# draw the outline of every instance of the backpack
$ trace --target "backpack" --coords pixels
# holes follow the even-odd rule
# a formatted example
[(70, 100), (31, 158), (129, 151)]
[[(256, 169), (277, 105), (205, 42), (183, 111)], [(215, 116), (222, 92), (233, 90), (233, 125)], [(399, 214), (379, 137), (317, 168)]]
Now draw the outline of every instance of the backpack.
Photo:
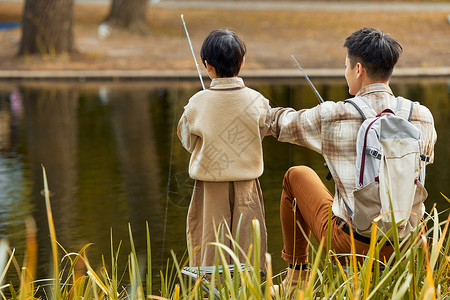
[(398, 96), (396, 112), (386, 109), (377, 114), (366, 100), (360, 96), (344, 102), (352, 104), (358, 111), (364, 120), (359, 129), (356, 142), (357, 157), (356, 161), (354, 199), (354, 211), (349, 211), (354, 226), (357, 232), (365, 236), (370, 236), (372, 228), (372, 221), (377, 217), (377, 228), (385, 235), (392, 226), (394, 219), (397, 224), (399, 238), (401, 239), (407, 236), (410, 231), (414, 230), (423, 214), (423, 202), (427, 197), (427, 192), (423, 185), (422, 175), (425, 167), (424, 162), (431, 160), (428, 156), (421, 154), (421, 131), (410, 122), (413, 106), (413, 102)]

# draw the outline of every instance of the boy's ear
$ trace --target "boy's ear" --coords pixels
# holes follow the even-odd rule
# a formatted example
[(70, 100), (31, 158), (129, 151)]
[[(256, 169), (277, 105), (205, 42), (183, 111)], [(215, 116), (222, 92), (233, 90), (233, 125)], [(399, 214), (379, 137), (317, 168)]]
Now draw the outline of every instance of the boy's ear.
[(245, 63), (245, 57), (244, 55), (240, 69), (242, 69), (244, 67)]
[(210, 65), (207, 61), (206, 59), (204, 62), (204, 63), (208, 72), (212, 71), (214, 68), (214, 67)]

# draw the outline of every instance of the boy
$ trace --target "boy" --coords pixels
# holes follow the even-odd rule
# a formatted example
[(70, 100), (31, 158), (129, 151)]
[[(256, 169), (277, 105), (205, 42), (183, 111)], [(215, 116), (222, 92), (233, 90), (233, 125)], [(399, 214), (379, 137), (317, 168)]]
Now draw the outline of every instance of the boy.
[[(215, 247), (206, 244), (217, 241), (214, 230), (225, 222), (230, 229), (234, 239), (239, 235), (239, 244), (246, 253), (251, 243), (248, 238), (253, 218), (260, 222), (261, 236), (261, 252), (260, 261), (263, 268), (265, 263), (266, 239), (265, 215), (262, 194), (258, 178), (263, 172), (262, 140), (268, 131), (271, 119), (269, 102), (259, 93), (245, 86), (243, 80), (237, 76), (244, 63), (246, 48), (243, 42), (234, 32), (227, 30), (214, 30), (205, 39), (200, 53), (202, 61), (212, 81), (209, 89), (198, 92), (190, 99), (178, 124), (178, 135), (182, 144), (191, 154), (189, 166), (189, 176), (196, 180), (187, 217), (187, 237), (191, 266), (210, 266), (215, 264)], [(227, 246), (234, 249), (229, 240), (224, 240)], [(234, 262), (230, 261), (220, 264), (229, 264)], [(244, 258), (240, 252), (239, 258)]]

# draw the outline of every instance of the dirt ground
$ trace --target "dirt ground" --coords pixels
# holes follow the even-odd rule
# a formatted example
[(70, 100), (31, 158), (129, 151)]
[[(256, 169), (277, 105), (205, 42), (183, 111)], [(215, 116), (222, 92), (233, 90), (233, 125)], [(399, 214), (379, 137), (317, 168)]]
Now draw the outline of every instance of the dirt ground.
[[(203, 39), (211, 30), (219, 28), (229, 28), (237, 32), (244, 40), (247, 46), (246, 69), (286, 69), (294, 67), (290, 54), (295, 55), (304, 68), (343, 68), (345, 55), (343, 44), (345, 37), (357, 29), (363, 27), (374, 27), (390, 34), (402, 44), (404, 50), (397, 67), (450, 67), (450, 25), (447, 19), (450, 12), (370, 12), (320, 11), (296, 11), (187, 9), (149, 8), (148, 19), (151, 33), (145, 36), (112, 29), (108, 38), (99, 38), (98, 27), (107, 13), (108, 7), (104, 5), (76, 5), (74, 30), (76, 53), (57, 56), (33, 57), (35, 56), (17, 57), (21, 34), (20, 28), (0, 32), (0, 70), (90, 70), (97, 69), (138, 70), (148, 69), (155, 70), (191, 70), (195, 67), (188, 43), (180, 17), (183, 13), (197, 58)], [(21, 3), (0, 2), (0, 21), (21, 21), (22, 7)]]

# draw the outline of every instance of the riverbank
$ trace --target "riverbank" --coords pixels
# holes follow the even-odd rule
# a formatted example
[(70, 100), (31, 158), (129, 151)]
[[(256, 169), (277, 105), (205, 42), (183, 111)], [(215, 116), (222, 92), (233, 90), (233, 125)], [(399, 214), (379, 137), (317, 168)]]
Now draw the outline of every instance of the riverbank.
[[(19, 80), (48, 80), (57, 81), (61, 80), (68, 81), (114, 81), (118, 80), (122, 81), (151, 80), (198, 80), (198, 72), (195, 70), (0, 70), (0, 80), (16, 81)], [(304, 77), (303, 73), (298, 69), (293, 67), (289, 69), (251, 70), (247, 69), (242, 70), (240, 76), (249, 79), (277, 79), (281, 80)], [(450, 67), (441, 67), (439, 68), (398, 68), (394, 70), (394, 78), (429, 78), (450, 77)], [(331, 79), (336, 78), (344, 79), (343, 69), (318, 68), (312, 68), (304, 70), (310, 78), (327, 78)], [(202, 71), (202, 78), (207, 78), (206, 72)]]
[[(328, 7), (306, 6), (304, 1), (300, 9), (279, 6), (277, 10), (269, 7), (234, 7), (210, 7), (206, 9), (193, 5), (197, 1), (188, 1), (189, 5), (170, 6), (170, 2), (162, 2), (149, 8), (148, 17), (151, 32), (148, 36), (135, 35), (119, 30), (113, 30), (105, 39), (98, 36), (98, 26), (109, 10), (106, 4), (76, 4), (74, 30), (76, 53), (57, 56), (36, 57), (32, 56), (16, 57), (21, 34), (20, 28), (0, 31), (0, 78), (9, 78), (17, 76), (42, 77), (54, 77), (58, 74), (70, 77), (87, 78), (100, 76), (123, 77), (163, 75), (197, 77), (194, 64), (180, 17), (184, 15), (197, 56), (203, 40), (209, 31), (218, 28), (231, 28), (243, 37), (247, 45), (248, 53), (242, 75), (253, 76), (290, 76), (299, 73), (290, 56), (294, 54), (311, 76), (321, 76), (335, 77), (342, 76), (345, 50), (342, 45), (345, 37), (358, 28), (366, 26), (378, 28), (390, 34), (402, 44), (404, 52), (398, 63), (398, 76), (450, 76), (450, 57), (447, 52), (450, 47), (450, 25), (447, 20), (450, 10), (445, 10), (447, 3), (435, 3), (445, 7), (436, 10), (430, 9), (415, 10), (405, 9), (385, 10), (386, 5), (357, 10), (357, 3), (350, 8), (337, 10), (334, 2), (330, 2)], [(0, 21), (20, 21), (23, 7), (21, 2), (0, 2)], [(266, 0), (261, 4), (268, 5)]]

